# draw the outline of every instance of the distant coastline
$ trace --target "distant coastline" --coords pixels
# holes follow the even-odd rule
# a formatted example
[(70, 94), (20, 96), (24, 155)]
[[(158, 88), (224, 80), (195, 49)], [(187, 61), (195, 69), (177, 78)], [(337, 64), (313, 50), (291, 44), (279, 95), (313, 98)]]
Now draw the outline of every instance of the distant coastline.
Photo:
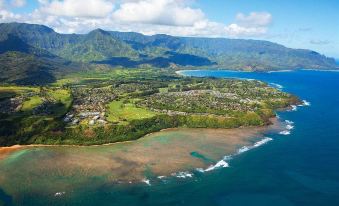
[[(194, 69), (188, 69), (186, 70), (184, 69), (176, 71), (174, 72), (178, 75), (185, 76), (189, 76), (184, 74), (186, 72), (202, 72), (207, 71), (205, 72), (218, 71), (230, 72), (239, 73), (250, 73), (252, 72), (257, 73), (255, 72), (262, 73), (281, 73), (299, 71), (310, 71), (329, 72), (339, 72), (339, 67), (337, 69), (307, 69), (303, 68), (291, 70), (291, 69), (280, 70), (276, 70), (258, 71), (246, 71), (240, 70), (222, 69), (213, 68), (211, 69), (198, 69), (200, 68)], [(339, 62), (338, 61), (338, 66), (339, 66)], [(236, 78), (239, 79), (243, 79), (241, 78)]]

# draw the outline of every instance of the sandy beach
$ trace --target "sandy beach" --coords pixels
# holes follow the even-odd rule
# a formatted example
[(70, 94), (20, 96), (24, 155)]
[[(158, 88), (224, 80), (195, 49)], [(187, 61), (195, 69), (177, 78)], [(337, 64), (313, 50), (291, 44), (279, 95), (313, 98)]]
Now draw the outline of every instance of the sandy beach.
[(0, 147), (0, 161), (5, 158), (12, 153), (19, 150), (24, 148), (26, 146), (17, 145), (13, 145), (15, 146), (5, 147)]

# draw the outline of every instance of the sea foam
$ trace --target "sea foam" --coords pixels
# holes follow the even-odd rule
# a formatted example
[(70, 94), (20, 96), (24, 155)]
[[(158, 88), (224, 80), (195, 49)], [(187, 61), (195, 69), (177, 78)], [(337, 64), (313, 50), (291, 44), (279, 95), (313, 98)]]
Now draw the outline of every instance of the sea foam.
[(232, 159), (234, 157), (232, 156), (238, 155), (245, 152), (263, 145), (274, 139), (267, 137), (265, 137), (265, 138), (257, 142), (256, 142), (251, 146), (244, 146), (238, 149), (238, 150), (235, 154), (226, 156), (221, 160), (219, 161), (214, 165), (209, 166), (207, 169), (197, 168), (196, 170), (200, 172), (208, 172), (216, 169), (229, 167), (229, 163), (227, 161)]
[(193, 176), (193, 174), (189, 172), (185, 171), (186, 172), (182, 172), (172, 173), (171, 175), (178, 178), (184, 178), (182, 179), (188, 178), (192, 178)]
[(167, 177), (165, 176), (158, 176), (159, 179), (163, 179)]
[(281, 90), (281, 89), (285, 88), (281, 85), (276, 83), (270, 83), (269, 85), (276, 88)]
[(293, 72), (293, 70), (275, 70), (273, 71), (269, 71), (266, 73), (280, 73), (289, 72)]
[(302, 100), (302, 102), (298, 105), (296, 106), (299, 107), (311, 106), (311, 103), (310, 102), (306, 100)]
[(253, 149), (255, 147), (258, 147), (269, 142), (270, 141), (274, 140), (271, 138), (266, 137), (266, 138), (263, 139), (257, 142), (253, 145)]
[(221, 160), (214, 165), (209, 166), (208, 168), (204, 170), (206, 172), (211, 171), (218, 168), (224, 168), (229, 167), (229, 165), (225, 160)]
[(65, 195), (67, 193), (65, 192), (57, 192), (53, 195), (56, 197), (59, 197)]
[(150, 180), (146, 178), (145, 178), (141, 181), (150, 186), (151, 186)]
[(306, 100), (303, 100), (301, 105), (298, 106), (311, 106), (311, 103)]
[(298, 110), (298, 106), (299, 107), (311, 106), (311, 103), (310, 102), (306, 100), (302, 100), (302, 103), (297, 105), (291, 105), (291, 109), (288, 111), (297, 111)]
[(291, 132), (287, 130), (285, 130), (278, 133), (281, 135), (285, 135), (286, 136), (291, 134)]
[(248, 151), (251, 149), (247, 146), (244, 146), (240, 148), (239, 147), (238, 152), (240, 154)]
[(289, 135), (291, 134), (291, 130), (295, 129), (294, 128), (294, 122), (289, 120), (285, 120), (286, 125), (285, 129), (286, 127), (286, 129), (280, 132), (279, 133), (279, 134), (284, 135)]
[(291, 105), (291, 110), (289, 111), (297, 111), (298, 109), (299, 108), (295, 105)]

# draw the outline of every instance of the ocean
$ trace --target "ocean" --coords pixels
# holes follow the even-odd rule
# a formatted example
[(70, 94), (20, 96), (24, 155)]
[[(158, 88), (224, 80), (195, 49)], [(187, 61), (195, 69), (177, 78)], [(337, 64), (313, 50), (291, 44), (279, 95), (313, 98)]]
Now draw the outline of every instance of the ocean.
[[(300, 70), (268, 73), (256, 73), (225, 71), (182, 71), (182, 75), (203, 77), (208, 76), (223, 78), (238, 78), (262, 80), (284, 91), (295, 94), (305, 101), (303, 106), (296, 107), (290, 111), (278, 112), (279, 119), (286, 124), (286, 130), (279, 132), (267, 132), (265, 142), (260, 142), (249, 148), (242, 148), (237, 155), (224, 159), (224, 165), (229, 167), (221, 167), (209, 172), (196, 172), (192, 177), (171, 179), (167, 181), (160, 181), (150, 185), (145, 183), (124, 185), (106, 184), (84, 187), (80, 187), (70, 195), (62, 192), (48, 196), (41, 197), (37, 194), (30, 194), (17, 201), (17, 197), (7, 193), (0, 184), (0, 205), (12, 205), (20, 203), (20, 205), (155, 205), (189, 205), (196, 206), (201, 205), (214, 206), (242, 206), (246, 205), (261, 206), (269, 205), (282, 206), (304, 205), (311, 206), (339, 206), (339, 72), (325, 71)], [(97, 182), (102, 177), (93, 177), (93, 182)], [(158, 161), (166, 161), (164, 158)], [(29, 177), (29, 171), (25, 171)], [(25, 181), (29, 181), (28, 177)]]

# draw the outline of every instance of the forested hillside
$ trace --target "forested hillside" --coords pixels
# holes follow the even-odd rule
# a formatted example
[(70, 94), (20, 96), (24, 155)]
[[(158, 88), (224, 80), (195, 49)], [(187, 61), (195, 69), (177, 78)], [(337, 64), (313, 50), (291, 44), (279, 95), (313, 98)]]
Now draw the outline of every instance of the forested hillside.
[(334, 59), (321, 55), (315, 51), (287, 48), (281, 45), (265, 41), (233, 39), (217, 38), (200, 38), (178, 37), (163, 35), (146, 36), (138, 33), (105, 31), (98, 29), (86, 34), (59, 34), (52, 29), (42, 25), (37, 25), (17, 23), (5, 23), (0, 25), (0, 71), (2, 75), (1, 81), (10, 82), (28, 83), (41, 77), (38, 83), (47, 83), (53, 80), (57, 73), (71, 72), (75, 69), (94, 68), (99, 65), (106, 65), (113, 67), (135, 68), (139, 67), (176, 68), (197, 67), (257, 71), (306, 68), (313, 69), (336, 69), (337, 65)]

